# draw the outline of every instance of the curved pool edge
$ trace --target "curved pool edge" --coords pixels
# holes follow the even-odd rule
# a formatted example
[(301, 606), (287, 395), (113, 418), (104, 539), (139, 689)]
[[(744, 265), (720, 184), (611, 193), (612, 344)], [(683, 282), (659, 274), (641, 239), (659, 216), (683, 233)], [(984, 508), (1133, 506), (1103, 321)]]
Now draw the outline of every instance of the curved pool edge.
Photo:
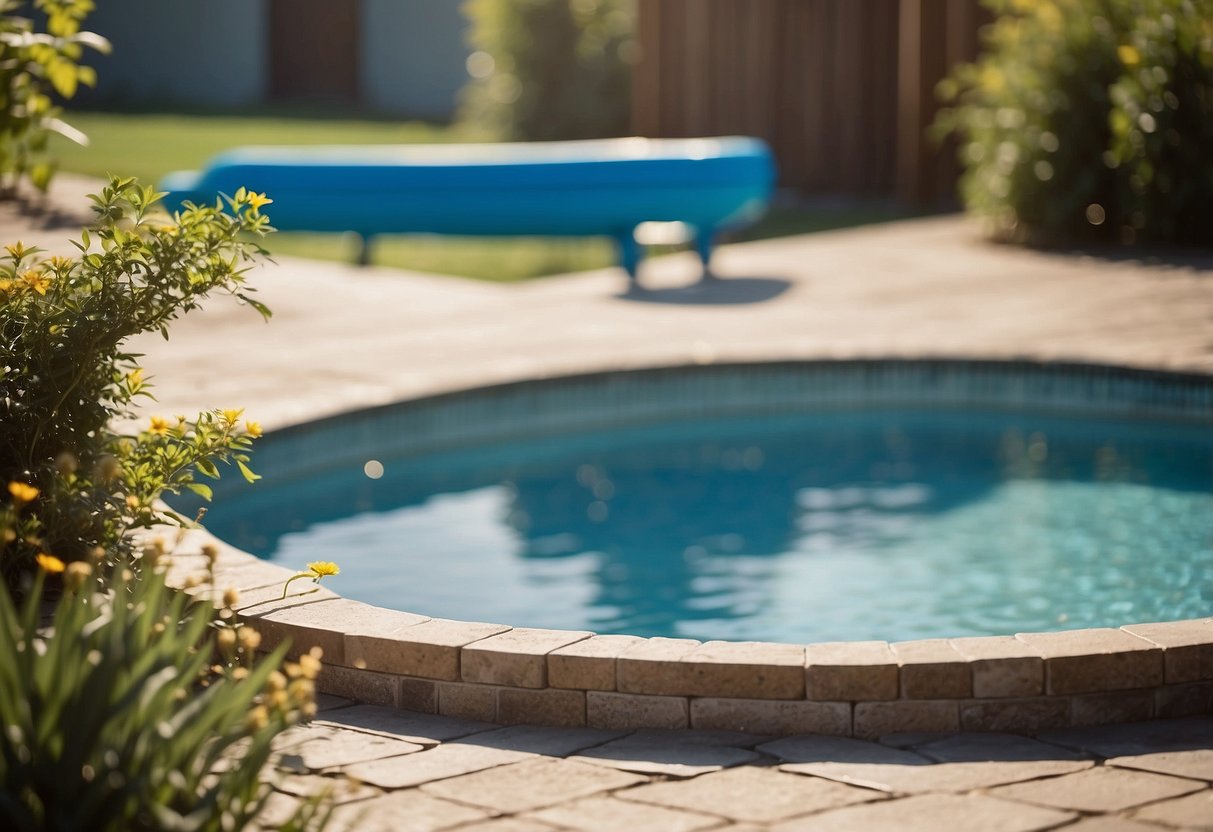
[[(325, 588), (281, 600), (283, 584), (294, 572), (234, 548), (201, 529), (182, 533), (174, 528), (155, 532), (180, 538), (168, 565), (169, 585), (194, 594), (219, 596), (231, 587), (240, 592), (235, 611), (261, 633), (264, 650), (289, 640), (293, 656), (319, 646), (325, 656), (317, 690), (363, 703), (495, 723), (626, 730), (650, 728), (727, 730), (769, 735), (826, 734), (868, 739), (903, 732), (994, 731), (1026, 735), (1052, 729), (1213, 713), (1213, 618), (1053, 632), (899, 642), (843, 642), (800, 645), (618, 636), (441, 619), (385, 609), (341, 597)], [(218, 547), (214, 584), (189, 587), (187, 578), (206, 575), (205, 543)]]

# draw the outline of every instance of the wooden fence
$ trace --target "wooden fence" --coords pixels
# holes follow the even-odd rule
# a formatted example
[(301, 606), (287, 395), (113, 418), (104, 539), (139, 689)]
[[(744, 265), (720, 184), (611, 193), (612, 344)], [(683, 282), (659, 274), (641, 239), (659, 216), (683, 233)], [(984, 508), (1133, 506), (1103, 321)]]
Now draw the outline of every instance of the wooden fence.
[(987, 16), (975, 0), (638, 0), (638, 41), (641, 55), (633, 76), (633, 131), (648, 136), (757, 135), (769, 141), (777, 157), (782, 184), (808, 192), (898, 196), (911, 204), (931, 204), (951, 198), (957, 173), (953, 147), (935, 145), (925, 135), (938, 107), (932, 90), (953, 64), (976, 57), (979, 27)]

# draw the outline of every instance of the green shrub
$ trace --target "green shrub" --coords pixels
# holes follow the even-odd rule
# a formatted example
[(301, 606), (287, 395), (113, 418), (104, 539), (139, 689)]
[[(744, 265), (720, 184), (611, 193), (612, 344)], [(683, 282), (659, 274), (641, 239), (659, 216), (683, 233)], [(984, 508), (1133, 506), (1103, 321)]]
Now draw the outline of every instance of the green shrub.
[(1003, 239), (1049, 244), (1095, 242), (1207, 244), (1213, 236), (1213, 0), (985, 0), (999, 16), (986, 32), (986, 51), (976, 63), (959, 68), (940, 90), (957, 105), (940, 116), (941, 130), (958, 130), (962, 137), (962, 195), (970, 210), (986, 219), (993, 233)]
[[(261, 780), (275, 734), (312, 712), (315, 659), (286, 667), (291, 678), (280, 672), (283, 648), (254, 664), (252, 658), (257, 639), (236, 624), (228, 609), (219, 614), (208, 604), (167, 588), (160, 569), (145, 569), (137, 580), (129, 570), (119, 570), (102, 590), (86, 563), (67, 566), (67, 590), (56, 605), (48, 628), (40, 629), (41, 577), (19, 610), (5, 588), (0, 586), (0, 754), (0, 828), (17, 832), (28, 830), (240, 830), (264, 810), (272, 788)], [(327, 812), (315, 801), (302, 806), (283, 829), (315, 828), (327, 822)], [(42, 562), (54, 572), (63, 565), (45, 556)]]
[(61, 111), (51, 98), (52, 91), (64, 100), (72, 98), (80, 84), (92, 87), (97, 79), (91, 67), (78, 65), (85, 46), (104, 53), (109, 51), (109, 42), (94, 33), (81, 31), (81, 23), (94, 8), (93, 0), (34, 0), (34, 9), (45, 14), (47, 32), (35, 31), (34, 20), (13, 13), (26, 5), (22, 0), (0, 0), (0, 171), (0, 193), (11, 193), (24, 177), (39, 190), (45, 191), (55, 173), (55, 163), (47, 154), (48, 137), (53, 132), (83, 144), (83, 135), (60, 119)]
[(463, 91), (461, 117), (483, 131), (504, 140), (549, 140), (620, 136), (628, 131), (630, 106), (630, 62), (635, 49), (633, 37), (635, 0), (468, 0), (463, 8), (471, 23), (471, 41), (476, 51), (469, 60), (469, 71), (474, 78)]
[(151, 394), (135, 357), (124, 350), (124, 341), (141, 332), (166, 332), (169, 323), (214, 291), (230, 294), (269, 314), (243, 287), (247, 263), (262, 250), (256, 244), (242, 241), (243, 235), (263, 235), (268, 228), (263, 196), (238, 191), (226, 212), (215, 206), (191, 207), (171, 219), (152, 211), (156, 194), (130, 180), (113, 179), (93, 200), (99, 226), (76, 243), (81, 256), (42, 258), (37, 250), (12, 243), (0, 257), (0, 464), (0, 482), (23, 491), (28, 499), (0, 494), (0, 572), (9, 580), (31, 568), (35, 554), (46, 552), (66, 562), (90, 559), (100, 546), (112, 560), (130, 552), (128, 531), (170, 519), (156, 508), (161, 492), (190, 488), (207, 497), (210, 489), (194, 475), (218, 476), (216, 461), (233, 462), (248, 479), (254, 476), (245, 464), (251, 440), (261, 432), (258, 423), (241, 422), (239, 411), (212, 411), (194, 419), (153, 417), (142, 430), (129, 429), (133, 399)]

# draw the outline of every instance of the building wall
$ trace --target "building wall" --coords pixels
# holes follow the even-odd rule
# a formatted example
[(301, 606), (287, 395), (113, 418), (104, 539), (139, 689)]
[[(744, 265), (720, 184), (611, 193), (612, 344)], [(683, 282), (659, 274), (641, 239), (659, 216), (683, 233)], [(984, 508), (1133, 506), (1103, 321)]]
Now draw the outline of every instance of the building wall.
[[(96, 91), (82, 91), (78, 104), (169, 107), (242, 107), (263, 103), (271, 97), (270, 66), (270, 0), (102, 0), (85, 27), (110, 39), (114, 48), (110, 56), (90, 56), (87, 61), (99, 71)], [(367, 109), (400, 116), (444, 120), (454, 116), (459, 91), (466, 80), (466, 23), (459, 0), (361, 0), (361, 25), (357, 73), (360, 103)]]
[(362, 58), (360, 69), (362, 100), (371, 109), (408, 116), (440, 120), (449, 119), (454, 113), (459, 91), (467, 78), (466, 59), (470, 51), (465, 38), (467, 22), (460, 10), (459, 0), (362, 0)]
[(89, 61), (98, 71), (98, 87), (87, 99), (100, 104), (115, 102), (161, 106), (243, 106), (264, 101), (267, 88), (266, 45), (266, 3), (262, 0), (207, 0), (200, 2), (153, 0), (102, 0), (86, 21), (86, 28), (107, 37), (114, 47), (111, 56), (90, 56)]

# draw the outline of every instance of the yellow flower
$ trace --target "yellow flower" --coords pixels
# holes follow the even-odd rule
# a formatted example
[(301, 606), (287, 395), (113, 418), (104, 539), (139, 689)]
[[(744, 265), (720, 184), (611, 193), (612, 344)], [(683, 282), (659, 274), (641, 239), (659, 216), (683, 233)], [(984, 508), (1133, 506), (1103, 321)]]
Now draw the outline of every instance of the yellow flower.
[(36, 562), (43, 571), (54, 574), (61, 573), (65, 570), (66, 566), (64, 562), (58, 558), (48, 553), (40, 553), (35, 556)]
[(224, 606), (230, 608), (234, 608), (239, 602), (239, 593), (237, 589), (233, 587), (229, 587), (225, 591), (222, 598)]
[(0, 294), (11, 292), (16, 284), (12, 279), (0, 279)]
[(262, 436), (263, 431), (259, 422), (255, 421), (246, 421), (246, 428), (248, 435), (254, 438)]
[(136, 390), (142, 385), (144, 373), (143, 368), (137, 368), (126, 374), (126, 378), (128, 385), (132, 390)]
[(239, 418), (243, 412), (243, 409), (224, 409), (222, 413), (224, 420), (230, 425), (234, 424)]
[(270, 204), (274, 201), (269, 198), (263, 193), (250, 192), (247, 197), (248, 203), (254, 210), (258, 210), (265, 205)]
[(14, 502), (18, 505), (23, 505), (36, 499), (40, 493), (39, 489), (31, 485), (18, 481), (10, 481), (8, 485), (8, 490)]
[(169, 422), (165, 418), (158, 416), (151, 416), (149, 431), (159, 435), (164, 435), (168, 433), (170, 426)]
[(307, 569), (318, 579), (327, 576), (334, 576), (340, 574), (340, 569), (336, 563), (319, 561), (307, 563)]
[(1141, 60), (1140, 52), (1133, 46), (1128, 44), (1123, 44), (1118, 47), (1117, 53), (1120, 60), (1126, 67), (1134, 67), (1140, 64)]
[(51, 279), (47, 274), (31, 271), (24, 272), (19, 276), (29, 287), (40, 295), (45, 295), (51, 283)]
[(13, 259), (20, 259), (28, 254), (32, 253), (36, 250), (32, 248), (26, 248), (22, 242), (18, 241), (3, 247)]

